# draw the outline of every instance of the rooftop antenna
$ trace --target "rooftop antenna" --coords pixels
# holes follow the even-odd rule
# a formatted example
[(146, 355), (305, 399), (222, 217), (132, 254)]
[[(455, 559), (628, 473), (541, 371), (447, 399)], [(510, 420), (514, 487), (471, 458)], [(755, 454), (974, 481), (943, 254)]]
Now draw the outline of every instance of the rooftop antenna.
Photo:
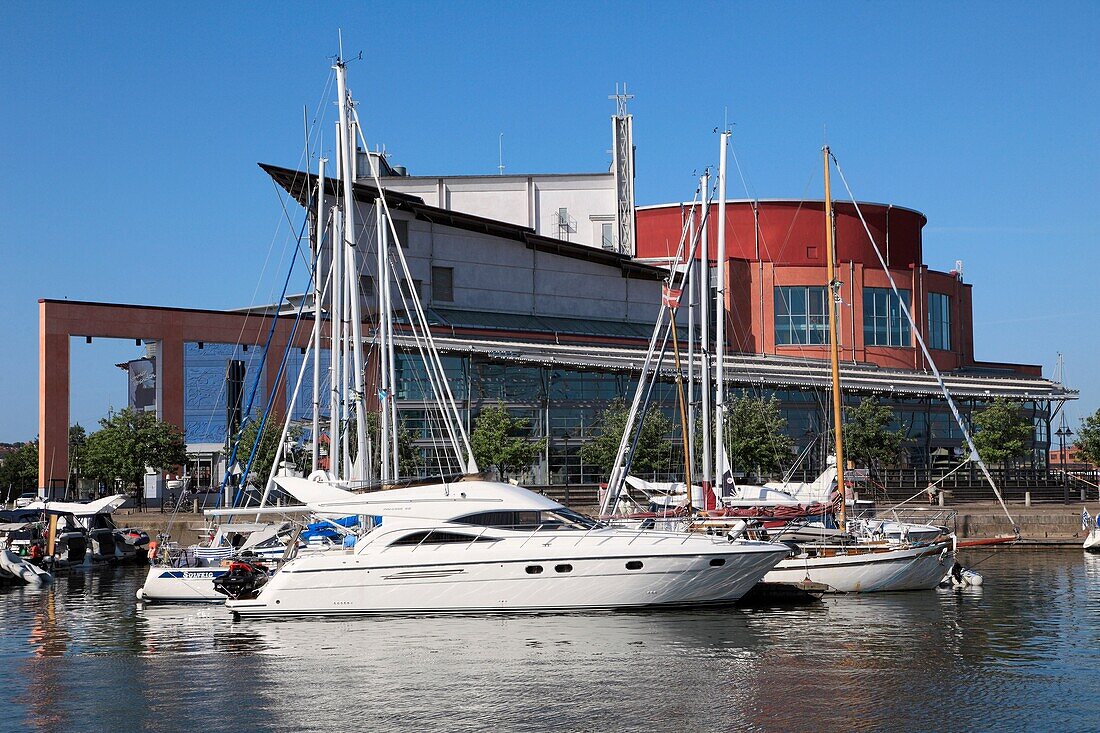
[(502, 151), (503, 137), (503, 132), (500, 132), (499, 136), (498, 145), (498, 167), (499, 175), (503, 175), (505, 167), (503, 163), (503, 155)]

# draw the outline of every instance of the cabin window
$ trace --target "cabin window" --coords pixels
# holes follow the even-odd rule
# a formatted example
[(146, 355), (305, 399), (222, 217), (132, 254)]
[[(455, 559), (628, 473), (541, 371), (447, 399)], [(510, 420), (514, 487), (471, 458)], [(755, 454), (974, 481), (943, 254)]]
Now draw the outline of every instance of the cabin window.
[(526, 573), (534, 575), (535, 574), (541, 574), (543, 571), (543, 567), (538, 565), (531, 565), (526, 567)]
[(432, 276), (432, 298), (433, 302), (454, 302), (453, 280), (454, 268), (448, 267), (437, 267), (433, 266), (431, 270)]
[(910, 302), (910, 292), (900, 291), (900, 298), (889, 288), (864, 288), (863, 292), (864, 346), (881, 346), (904, 347), (911, 346), (911, 331), (909, 321), (902, 308), (902, 304), (908, 309)]
[(938, 293), (928, 293), (928, 344), (931, 349), (951, 350), (951, 330), (950, 299), (949, 295)]
[(572, 564), (559, 564), (555, 566), (555, 571), (559, 573), (567, 573), (572, 572), (573, 568)]
[(599, 525), (595, 520), (563, 507), (558, 509), (543, 511), (494, 511), (474, 513), (454, 520), (456, 523), (513, 530), (536, 530), (543, 531), (563, 529), (591, 529)]
[(723, 558), (715, 558), (710, 560), (709, 565), (712, 567), (720, 567), (726, 564), (726, 560)]
[(635, 560), (633, 561), (628, 561), (625, 565), (626, 569), (631, 570), (638, 570), (642, 569), (643, 565), (642, 561)]
[(398, 546), (444, 544), (452, 543), (489, 542), (496, 541), (496, 538), (478, 536), (455, 532), (435, 530), (410, 533), (391, 543), (391, 546)]
[(826, 286), (776, 286), (774, 290), (774, 315), (775, 341), (777, 345), (788, 345), (803, 344), (816, 345), (829, 343), (828, 317), (826, 295)]

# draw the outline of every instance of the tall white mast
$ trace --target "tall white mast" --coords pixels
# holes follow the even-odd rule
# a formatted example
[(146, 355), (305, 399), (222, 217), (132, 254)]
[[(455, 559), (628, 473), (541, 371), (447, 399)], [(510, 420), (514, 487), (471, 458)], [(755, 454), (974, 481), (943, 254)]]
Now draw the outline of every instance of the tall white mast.
[(378, 320), (377, 335), (381, 397), (379, 408), (380, 437), (379, 450), (380, 480), (382, 484), (391, 483), (390, 436), (389, 402), (392, 396), (389, 380), (390, 371), (387, 364), (389, 357), (388, 341), (389, 335), (387, 326), (389, 305), (388, 300), (388, 283), (389, 279), (388, 266), (387, 238), (383, 218), (381, 199), (375, 198), (375, 210), (378, 248), (376, 262), (377, 273), (376, 286), (378, 301)]
[(320, 358), (322, 311), (322, 245), (324, 238), (325, 221), (324, 216), (325, 168), (327, 160), (321, 156), (318, 162), (317, 197), (315, 218), (314, 249), (313, 253), (314, 263), (313, 294), (314, 326), (312, 336), (312, 432), (311, 471), (317, 471), (319, 467), (320, 432)]
[(712, 390), (710, 360), (711, 354), (709, 320), (710, 288), (709, 243), (709, 172), (705, 172), (700, 180), (702, 205), (700, 226), (701, 234), (698, 286), (699, 290), (700, 334), (700, 376), (702, 441), (701, 445), (702, 477), (703, 482), (710, 482), (712, 475), (712, 412), (711, 408)]
[(715, 306), (715, 455), (713, 470), (715, 477), (714, 487), (717, 495), (721, 494), (721, 481), (724, 464), (724, 424), (725, 420), (724, 369), (726, 306), (725, 300), (726, 294), (726, 165), (729, 132), (725, 130), (720, 137), (720, 151), (718, 195), (718, 232), (716, 273), (717, 285), (717, 294)]
[[(330, 239), (330, 249), (332, 260), (332, 277), (330, 285), (330, 396), (329, 469), (334, 479), (338, 481), (341, 477), (343, 395), (341, 391), (343, 380), (342, 373), (343, 319), (342, 296), (344, 291), (342, 266), (343, 260), (343, 247), (337, 244), (343, 242), (343, 217), (339, 214), (344, 203), (338, 203), (333, 210), (333, 235)], [(342, 177), (343, 162), (342, 147), (344, 143), (341, 123), (337, 122), (336, 150), (337, 178)]]
[(345, 138), (341, 151), (344, 161), (343, 167), (344, 227), (345, 276), (347, 283), (349, 305), (347, 316), (350, 321), (351, 352), (354, 372), (353, 379), (347, 381), (354, 385), (352, 393), (356, 423), (356, 461), (354, 467), (349, 465), (349, 475), (355, 479), (364, 479), (363, 467), (366, 462), (366, 415), (364, 400), (364, 376), (361, 302), (355, 242), (355, 203), (353, 186), (355, 174), (353, 121), (349, 112), (350, 101), (346, 86), (346, 67), (341, 60), (335, 65), (342, 127)]
[[(685, 270), (684, 281), (688, 297), (687, 350), (687, 424), (684, 428), (687, 434), (688, 465), (693, 473), (695, 470), (695, 439), (696, 409), (694, 398), (695, 392), (695, 326), (696, 292), (693, 286), (692, 271), (700, 272), (689, 249), (688, 255), (684, 263)], [(695, 208), (693, 205), (688, 212), (689, 220), (689, 238), (694, 244), (696, 231)]]

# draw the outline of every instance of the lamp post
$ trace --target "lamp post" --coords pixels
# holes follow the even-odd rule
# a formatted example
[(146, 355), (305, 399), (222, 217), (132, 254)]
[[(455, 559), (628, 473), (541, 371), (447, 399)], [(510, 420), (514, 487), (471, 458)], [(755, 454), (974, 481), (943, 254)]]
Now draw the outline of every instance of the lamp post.
[(1055, 433), (1059, 440), (1059, 463), (1061, 467), (1063, 488), (1064, 500), (1065, 505), (1069, 503), (1069, 493), (1068, 484), (1065, 467), (1066, 461), (1065, 448), (1066, 438), (1074, 434), (1072, 430), (1066, 425), (1063, 419), (1063, 423)]

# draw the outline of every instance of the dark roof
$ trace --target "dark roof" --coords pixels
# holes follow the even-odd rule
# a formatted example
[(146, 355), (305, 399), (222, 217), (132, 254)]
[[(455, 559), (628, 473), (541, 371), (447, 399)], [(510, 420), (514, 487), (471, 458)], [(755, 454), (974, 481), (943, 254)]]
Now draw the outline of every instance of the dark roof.
[(433, 325), (441, 325), (461, 328), (524, 332), (541, 332), (568, 335), (599, 336), (644, 340), (648, 339), (653, 329), (653, 324), (619, 321), (522, 314), (487, 312), (433, 307), (427, 312)]
[[(585, 245), (543, 236), (528, 227), (426, 205), (421, 198), (383, 188), (390, 210), (409, 212), (417, 219), (516, 241), (531, 249), (618, 268), (623, 276), (651, 280), (664, 280), (667, 276), (667, 270), (633, 260), (630, 256)], [(310, 205), (310, 193), (316, 185), (316, 175), (261, 163), (260, 167), (303, 206)], [(370, 204), (378, 195), (378, 188), (371, 184), (355, 182), (354, 193), (357, 200)], [(338, 196), (338, 180), (326, 178), (326, 196)]]

